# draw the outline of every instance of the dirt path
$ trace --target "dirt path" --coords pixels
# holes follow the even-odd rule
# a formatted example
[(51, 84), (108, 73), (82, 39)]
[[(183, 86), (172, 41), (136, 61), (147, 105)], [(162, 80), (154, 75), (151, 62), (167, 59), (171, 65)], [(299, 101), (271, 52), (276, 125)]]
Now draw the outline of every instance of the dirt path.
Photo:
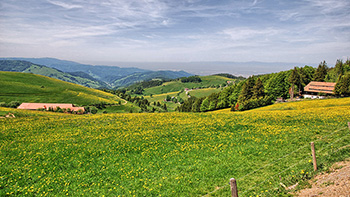
[(332, 197), (350, 197), (350, 158), (342, 162), (339, 162), (333, 165), (330, 171), (330, 173), (326, 173), (318, 175), (311, 180), (310, 183), (312, 186), (312, 188), (305, 189), (298, 192), (296, 195), (302, 197), (319, 197), (323, 196)]

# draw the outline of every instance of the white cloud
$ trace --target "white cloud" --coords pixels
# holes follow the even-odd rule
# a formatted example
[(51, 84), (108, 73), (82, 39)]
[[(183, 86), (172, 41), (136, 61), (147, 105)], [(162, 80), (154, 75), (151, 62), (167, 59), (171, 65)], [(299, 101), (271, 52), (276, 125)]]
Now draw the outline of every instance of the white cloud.
[[(259, 0), (219, 1), (183, 0), (175, 1), (153, 0), (103, 0), (99, 1), (73, 0), (28, 0), (23, 2), (13, 1), (1, 1), (0, 6), (0, 48), (1, 54), (17, 53), (12, 56), (21, 56), (21, 51), (27, 56), (42, 54), (49, 56), (56, 57), (55, 51), (61, 56), (70, 57), (73, 61), (79, 51), (79, 58), (96, 59), (110, 61), (127, 60), (150, 61), (213, 61), (217, 60), (230, 61), (269, 61), (292, 61), (296, 59), (312, 62), (317, 57), (316, 63), (320, 61), (319, 56), (335, 57), (337, 53), (342, 56), (350, 54), (350, 14), (348, 10), (350, 4), (349, 0), (321, 0), (285, 1), (274, 2), (270, 0), (258, 1)], [(26, 50), (16, 50), (22, 47), (33, 47), (36, 51)], [(323, 47), (322, 51), (317, 47)]]
[(66, 9), (82, 8), (82, 6), (80, 5), (70, 4), (58, 1), (56, 1), (48, 0), (48, 2), (52, 4), (63, 8)]
[(239, 27), (241, 28), (234, 28), (226, 29), (222, 31), (222, 34), (227, 36), (232, 40), (237, 41), (241, 41), (261, 39), (266, 39), (281, 33), (283, 31), (276, 29), (272, 28), (258, 29), (243, 27)]

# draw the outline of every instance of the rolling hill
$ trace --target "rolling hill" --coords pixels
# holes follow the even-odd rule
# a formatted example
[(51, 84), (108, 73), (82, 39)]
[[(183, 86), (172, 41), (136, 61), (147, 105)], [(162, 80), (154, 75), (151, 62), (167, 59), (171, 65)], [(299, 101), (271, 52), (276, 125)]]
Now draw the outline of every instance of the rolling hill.
[(151, 80), (156, 78), (161, 79), (175, 79), (181, 77), (187, 77), (193, 75), (184, 71), (154, 71), (136, 68), (137, 67), (129, 67), (127, 68), (115, 66), (106, 66), (81, 64), (76, 62), (56, 59), (54, 58), (0, 58), (0, 60), (23, 60), (53, 68), (69, 73), (75, 73), (79, 72), (81, 77), (82, 73), (90, 76), (97, 80), (102, 81), (107, 84), (109, 84), (111, 88), (121, 87), (125, 87), (134, 83), (141, 81)]
[(113, 82), (113, 86), (120, 87), (124, 87), (129, 86), (136, 83), (136, 82), (147, 81), (157, 79), (169, 80), (170, 79), (176, 79), (178, 78), (191, 76), (193, 75), (183, 71), (149, 71), (151, 72), (135, 73), (122, 78), (118, 79)]
[(50, 77), (68, 82), (69, 82), (81, 85), (88, 87), (95, 88), (110, 87), (106, 83), (96, 79), (82, 72), (78, 72), (66, 73), (54, 68), (47, 67), (42, 65), (35, 64), (27, 61), (15, 60), (0, 60), (0, 71), (9, 71), (16, 72), (31, 73)]
[(29, 73), (9, 72), (0, 71), (0, 102), (8, 102), (12, 101), (27, 102), (61, 103), (71, 103), (79, 105), (85, 105), (102, 102), (109, 103), (116, 103), (120, 102), (125, 103), (124, 100), (114, 95), (101, 91), (75, 84), (44, 76)]
[[(175, 97), (177, 101), (179, 101), (179, 99), (186, 100), (190, 97), (195, 96), (193, 97), (200, 98), (208, 96), (213, 93), (217, 93), (221, 91), (226, 85), (228, 85), (227, 81), (234, 82), (238, 82), (244, 78), (239, 78), (233, 79), (222, 76), (216, 75), (212, 75), (210, 76), (199, 76), (202, 81), (197, 83), (193, 82), (184, 83), (179, 79), (166, 82), (161, 85), (148, 88), (145, 88), (143, 94), (147, 100), (151, 103), (158, 102), (162, 105), (166, 104), (169, 111), (173, 111), (181, 104), (178, 102), (169, 101), (165, 101), (165, 97)], [(129, 86), (135, 89), (136, 84), (133, 86)], [(184, 90), (187, 89), (187, 91)]]

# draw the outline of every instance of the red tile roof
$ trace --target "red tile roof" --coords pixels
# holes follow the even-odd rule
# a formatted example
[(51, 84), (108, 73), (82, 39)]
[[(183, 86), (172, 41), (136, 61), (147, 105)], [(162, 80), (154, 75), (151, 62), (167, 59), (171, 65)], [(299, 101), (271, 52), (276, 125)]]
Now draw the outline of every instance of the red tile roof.
[(325, 82), (317, 82), (313, 81), (308, 84), (308, 85), (304, 87), (304, 91), (309, 92), (323, 93), (334, 94), (334, 88), (336, 84), (337, 83)]
[(72, 111), (76, 111), (80, 110), (85, 111), (84, 107), (76, 107), (72, 104), (68, 104), (50, 103), (23, 103), (17, 108), (20, 109), (28, 109), (32, 110), (41, 109), (47, 109), (51, 108), (55, 110), (58, 106), (59, 107), (62, 109), (68, 109), (68, 108), (72, 110)]

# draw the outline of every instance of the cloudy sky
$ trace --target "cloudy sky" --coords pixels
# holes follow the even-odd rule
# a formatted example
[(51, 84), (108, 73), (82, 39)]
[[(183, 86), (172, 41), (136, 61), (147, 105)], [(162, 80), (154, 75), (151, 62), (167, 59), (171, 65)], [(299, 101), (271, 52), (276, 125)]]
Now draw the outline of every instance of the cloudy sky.
[(0, 0), (0, 57), (51, 57), (93, 64), (113, 64), (113, 62), (185, 62), (208, 61), (222, 61), (247, 62), (251, 61), (270, 62), (283, 62), (318, 63), (325, 59), (332, 66), (338, 58), (345, 59), (350, 56), (350, 0), (344, 0), (195, 0), (65, 0)]

